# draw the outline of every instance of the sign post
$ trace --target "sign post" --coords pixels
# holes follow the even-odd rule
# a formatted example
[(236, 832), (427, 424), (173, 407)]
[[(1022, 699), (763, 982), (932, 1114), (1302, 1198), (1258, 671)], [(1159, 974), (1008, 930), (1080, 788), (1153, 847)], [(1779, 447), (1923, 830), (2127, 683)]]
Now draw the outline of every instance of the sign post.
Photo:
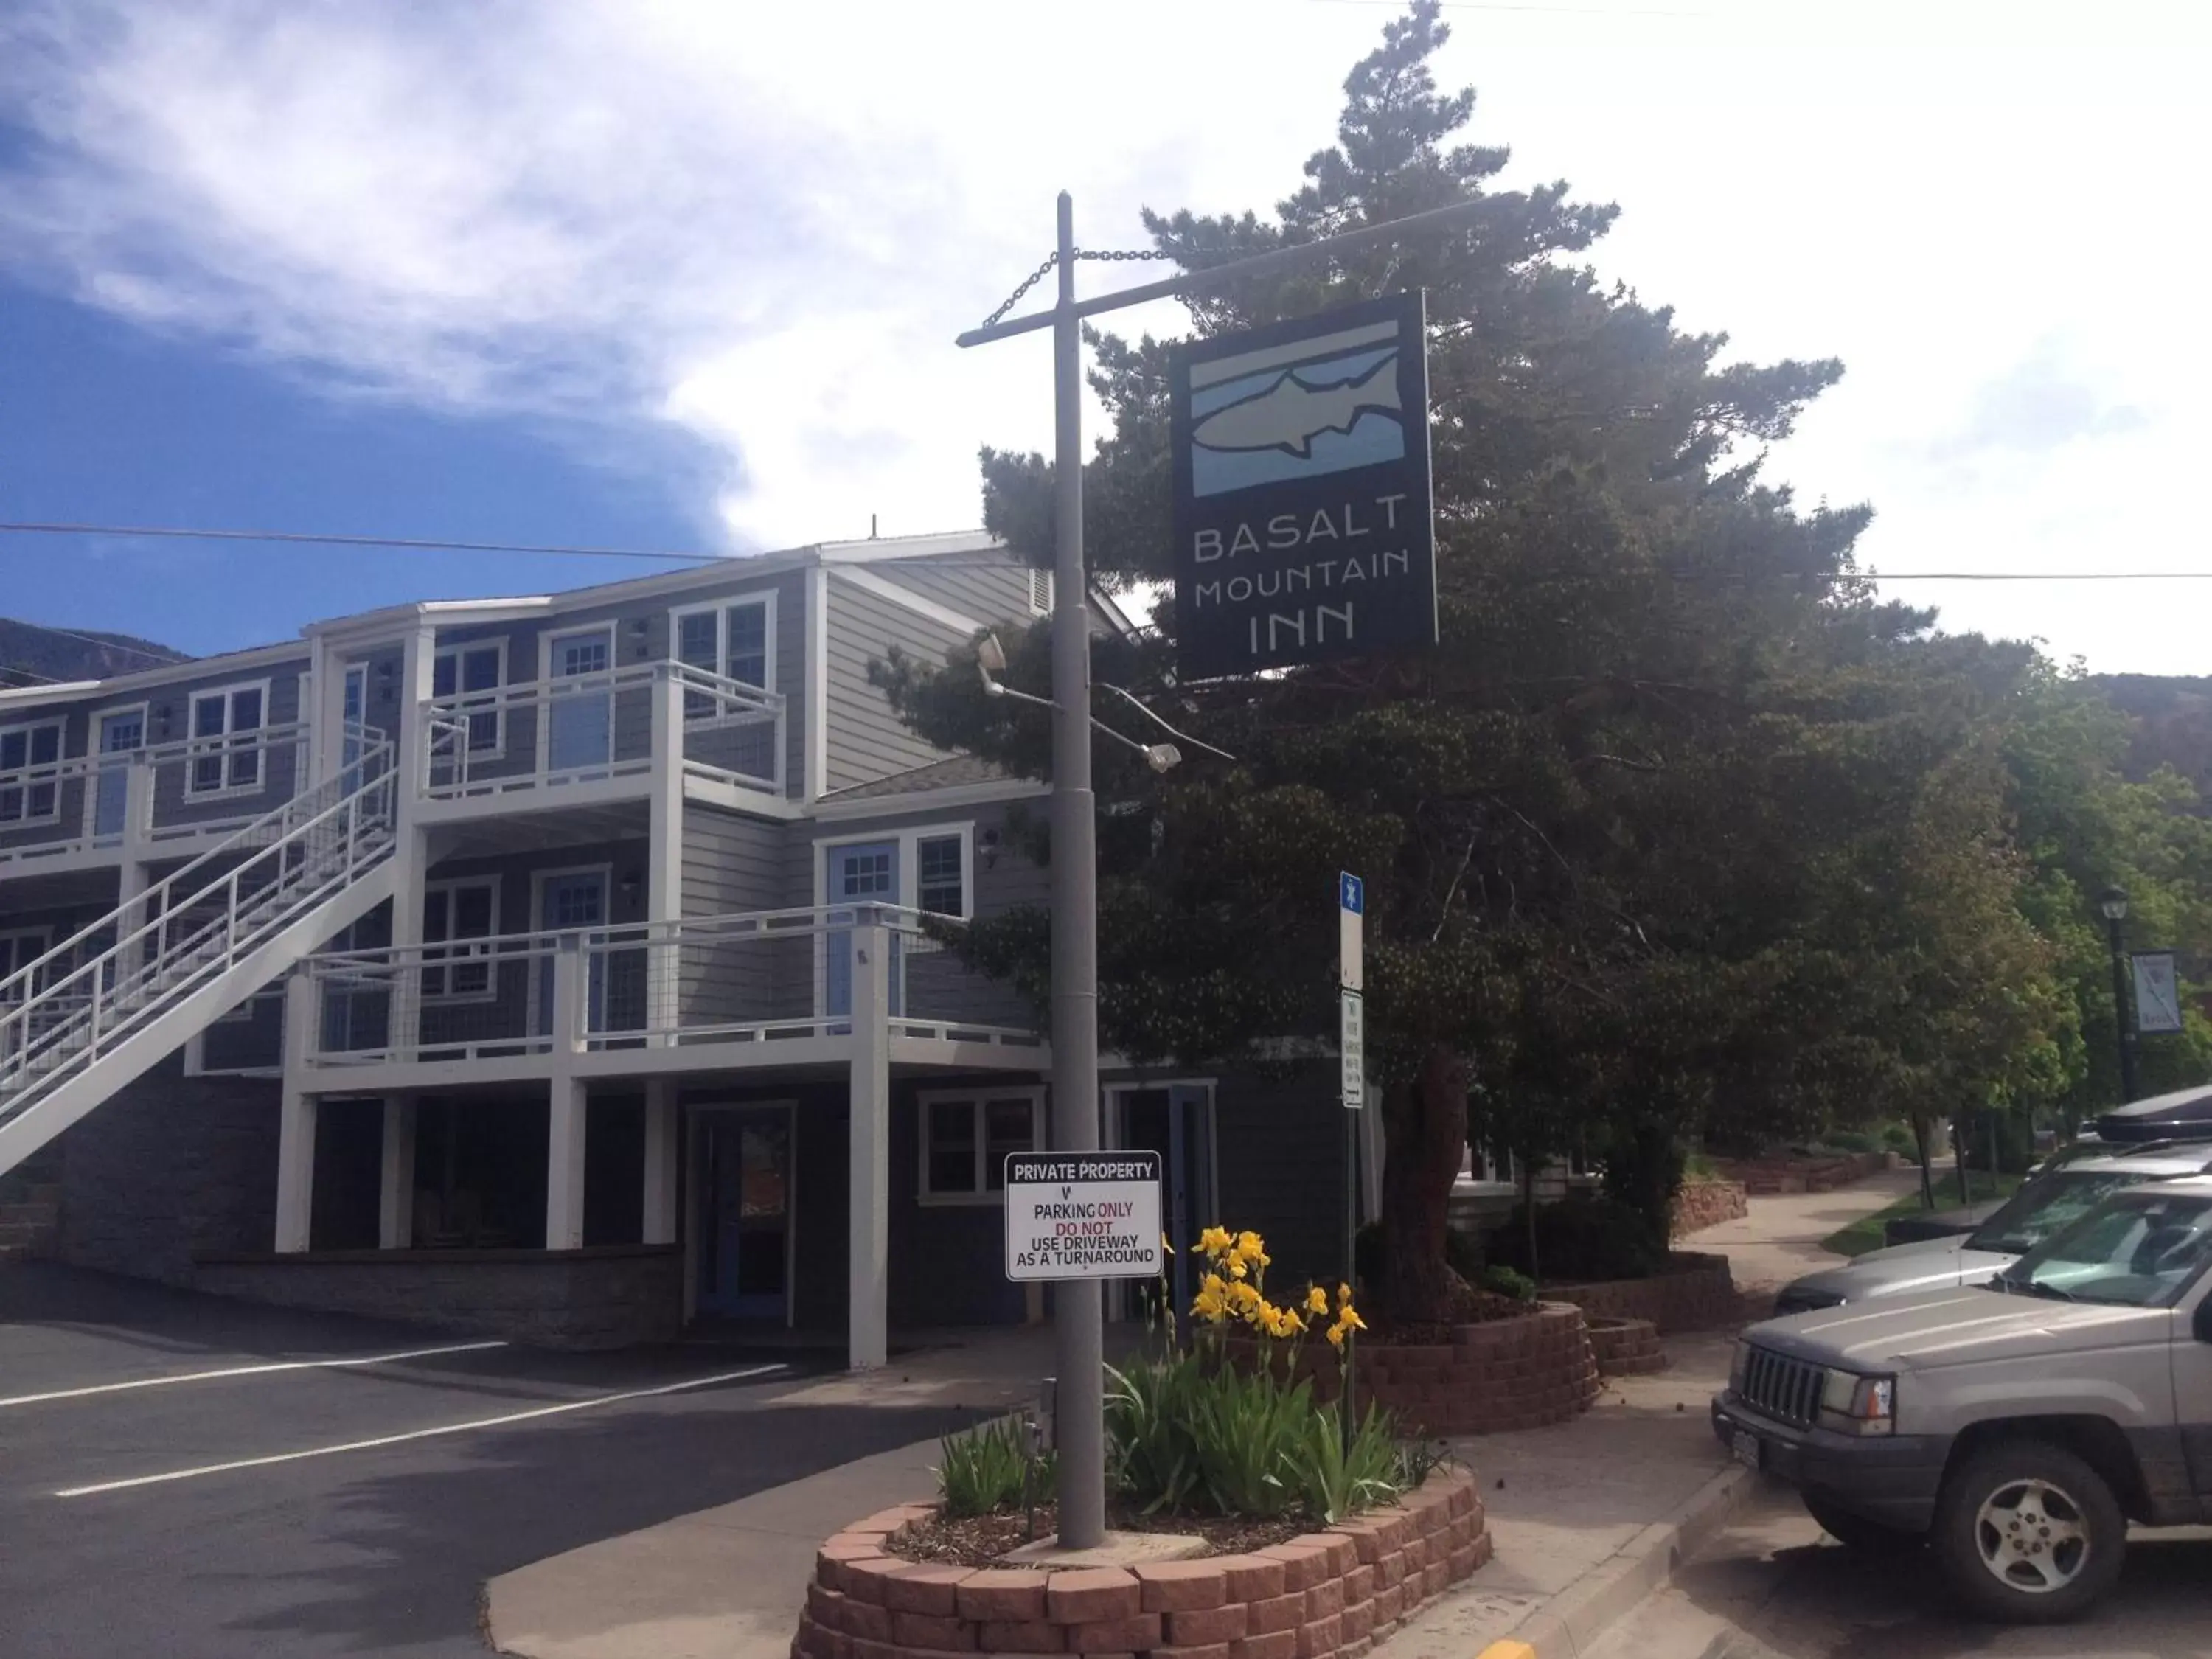
[[(1075, 248), (1071, 197), (1062, 191), (1057, 202), (1057, 302), (1048, 309), (988, 323), (956, 337), (963, 349), (1049, 328), (1054, 343), (1054, 601), (1053, 611), (1052, 979), (1053, 1151), (1096, 1152), (1100, 1138), (1097, 1024), (1095, 799), (1091, 782), (1089, 592), (1082, 538), (1081, 320), (1087, 316), (1323, 263), (1356, 248), (1403, 242), (1421, 233), (1457, 231), (1486, 210), (1486, 198), (1476, 198), (1079, 301), (1074, 292)], [(1104, 1534), (1103, 1354), (1101, 1299), (1094, 1280), (1074, 1280), (1055, 1297), (1060, 1542), (1072, 1548), (1095, 1547)], [(1419, 398), (1408, 398), (1401, 354), (1395, 412), (1407, 456), (1418, 442), (1423, 484), (1417, 501), (1426, 547), (1428, 444), (1425, 372)], [(1356, 611), (1340, 634), (1332, 622), (1325, 657), (1375, 650), (1391, 637), (1358, 628)], [(1209, 431), (1212, 445), (1233, 449), (1250, 439), (1256, 407)], [(1277, 410), (1317, 389), (1346, 396), (1324, 375), (1302, 379)], [(1393, 544), (1404, 558), (1360, 580), (1412, 574), (1411, 550)], [(1372, 414), (1381, 379), (1370, 380), (1352, 398)], [(1383, 504), (1395, 528), (1399, 513), (1417, 504), (1409, 500)], [(1434, 640), (1433, 562), (1430, 561), (1429, 639)], [(1320, 656), (1280, 656), (1282, 662), (1318, 660)], [(1269, 665), (1246, 660), (1235, 672)]]
[(1364, 881), (1349, 872), (1340, 872), (1337, 892), (1340, 922), (1340, 1101), (1345, 1109), (1345, 1212), (1342, 1280), (1348, 1285), (1355, 1279), (1358, 1219), (1359, 1121), (1356, 1114), (1364, 1109), (1365, 1087), (1364, 1000)]

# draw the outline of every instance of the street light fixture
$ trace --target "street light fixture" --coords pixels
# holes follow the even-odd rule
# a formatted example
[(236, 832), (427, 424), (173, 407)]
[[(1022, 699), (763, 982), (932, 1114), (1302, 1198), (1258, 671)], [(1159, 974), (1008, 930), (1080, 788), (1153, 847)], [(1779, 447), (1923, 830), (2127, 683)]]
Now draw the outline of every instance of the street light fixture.
[(2135, 1100), (2138, 1096), (2136, 1038), (2133, 1021), (2130, 1018), (2130, 998), (2122, 925), (2129, 911), (2130, 900), (2126, 890), (2116, 884), (2108, 886), (2100, 896), (2099, 907), (2107, 923), (2114, 1000), (2115, 1025), (2123, 1105)]
[[(976, 643), (976, 664), (985, 696), (994, 698), (1010, 698), (1056, 711), (1058, 702), (1006, 685), (994, 677), (1006, 671), (1007, 659), (995, 634), (987, 633)], [(1089, 722), (1097, 730), (1140, 755), (1152, 772), (1164, 775), (1182, 762), (1182, 750), (1173, 743), (1145, 744), (1135, 741), (1092, 715)], [(1234, 758), (1174, 728), (1128, 693), (1118, 687), (1104, 686), (1125, 698), (1164, 729), (1198, 747), (1227, 759)]]

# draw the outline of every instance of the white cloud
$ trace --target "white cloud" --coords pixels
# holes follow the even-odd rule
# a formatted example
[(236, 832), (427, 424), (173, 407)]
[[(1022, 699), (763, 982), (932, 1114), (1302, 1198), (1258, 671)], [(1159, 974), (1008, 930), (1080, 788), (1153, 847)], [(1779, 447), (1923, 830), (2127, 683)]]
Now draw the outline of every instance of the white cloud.
[[(504, 0), (463, 8), (175, 0), (118, 5), (21, 0), (0, 27), (0, 93), (41, 142), (0, 190), (0, 256), (149, 325), (213, 331), (351, 390), (442, 405), (677, 423), (732, 456), (720, 512), (740, 546), (974, 522), (975, 446), (1048, 441), (1047, 349), (1038, 337), (963, 354), (950, 337), (992, 306), (1048, 245), (1053, 192), (1074, 191), (1085, 242), (1133, 245), (1137, 207), (1262, 208), (1296, 185), (1298, 162), (1332, 136), (1339, 82), (1392, 9), (1298, 0), (1121, 0), (1109, 8), (979, 0), (802, 7), (697, 0)], [(1808, 495), (1877, 504), (1865, 557), (1888, 570), (2204, 565), (2185, 485), (2212, 434), (2196, 392), (2212, 365), (2187, 289), (2204, 25), (2169, 6), (1747, 0), (1565, 0), (1552, 11), (1457, 9), (1443, 75), (1480, 87), (1476, 137), (1515, 145), (1514, 179), (1560, 178), (1626, 210), (1599, 262), (1750, 356), (1840, 354), (1850, 372), (1773, 465)], [(1959, 624), (2040, 635), (2103, 666), (2212, 671), (2185, 606), (2121, 587), (1906, 590)], [(1174, 330), (1180, 313), (1157, 306), (1127, 325)]]

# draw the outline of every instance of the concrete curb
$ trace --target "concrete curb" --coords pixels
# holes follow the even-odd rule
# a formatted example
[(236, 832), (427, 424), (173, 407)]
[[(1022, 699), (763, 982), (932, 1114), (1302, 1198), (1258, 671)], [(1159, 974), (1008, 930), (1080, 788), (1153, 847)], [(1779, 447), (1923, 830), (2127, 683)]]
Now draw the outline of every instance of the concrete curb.
[(1752, 1472), (1739, 1466), (1721, 1470), (1665, 1518), (1642, 1529), (1615, 1553), (1522, 1619), (1506, 1637), (1486, 1648), (1479, 1659), (1579, 1659), (1609, 1626), (1667, 1583), (1676, 1567), (1710, 1541), (1723, 1528), (1751, 1482)]

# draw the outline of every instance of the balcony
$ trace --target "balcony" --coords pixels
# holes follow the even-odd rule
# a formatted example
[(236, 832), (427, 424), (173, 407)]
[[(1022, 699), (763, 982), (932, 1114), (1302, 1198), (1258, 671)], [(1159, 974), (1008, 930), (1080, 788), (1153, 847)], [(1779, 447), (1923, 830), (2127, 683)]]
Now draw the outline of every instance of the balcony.
[(307, 963), (309, 1087), (320, 1091), (545, 1077), (555, 1067), (593, 1077), (828, 1063), (847, 1060), (857, 1038), (855, 966), (879, 948), (887, 964), (888, 1005), (881, 1020), (895, 1060), (1032, 1069), (1046, 1065), (1045, 1049), (1013, 991), (966, 969), (937, 936), (953, 923), (890, 907), (848, 906), (749, 914), (566, 933), (520, 934), (416, 947), (318, 954)]
[(657, 661), (599, 672), (533, 682), (440, 699), (422, 708), (420, 798), (447, 808), (431, 816), (474, 816), (477, 811), (641, 794), (650, 787), (661, 756), (681, 771), (687, 787), (780, 797), (784, 793), (786, 708), (783, 696), (681, 662)]
[(305, 787), (308, 737), (305, 724), (292, 723), (209, 738), (187, 738), (131, 751), (79, 757), (0, 774), (0, 878), (33, 872), (193, 854), (248, 824)]

